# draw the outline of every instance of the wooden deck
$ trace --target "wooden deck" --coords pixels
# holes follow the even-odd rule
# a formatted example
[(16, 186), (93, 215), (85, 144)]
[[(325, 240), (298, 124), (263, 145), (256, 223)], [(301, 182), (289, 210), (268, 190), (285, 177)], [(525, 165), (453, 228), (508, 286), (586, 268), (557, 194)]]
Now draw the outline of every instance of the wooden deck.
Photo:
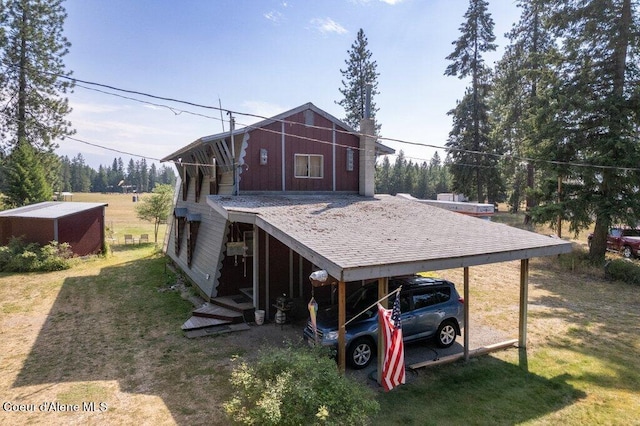
[(181, 327), (183, 331), (188, 332), (196, 330), (202, 330), (202, 333), (189, 333), (188, 337), (196, 337), (246, 329), (247, 328), (236, 326), (244, 325), (248, 322), (253, 320), (254, 307), (250, 299), (244, 295), (230, 296), (215, 298), (192, 311), (192, 316)]

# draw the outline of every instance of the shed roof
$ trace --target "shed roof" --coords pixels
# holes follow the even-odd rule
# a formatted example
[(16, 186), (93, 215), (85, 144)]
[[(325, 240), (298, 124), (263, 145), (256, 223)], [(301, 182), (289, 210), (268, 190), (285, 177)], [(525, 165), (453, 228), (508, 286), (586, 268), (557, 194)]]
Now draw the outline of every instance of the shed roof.
[(349, 281), (407, 274), (423, 271), (447, 269), (567, 253), (573, 248), (569, 242), (504, 225), (463, 215), (413, 201), (391, 196), (364, 197), (355, 195), (286, 195), (234, 196), (208, 196), (207, 203), (230, 221), (253, 223), (339, 280)]
[(35, 204), (29, 205), (0, 212), (0, 217), (14, 217), (29, 218), (52, 219), (56, 219), (99, 207), (104, 207), (109, 205), (106, 203), (75, 202), (42, 202)]

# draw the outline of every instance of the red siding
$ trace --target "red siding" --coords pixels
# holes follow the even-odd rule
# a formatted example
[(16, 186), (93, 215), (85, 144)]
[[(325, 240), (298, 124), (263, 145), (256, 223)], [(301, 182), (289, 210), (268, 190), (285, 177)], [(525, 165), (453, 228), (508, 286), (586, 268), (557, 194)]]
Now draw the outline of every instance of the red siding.
[[(245, 164), (240, 177), (240, 191), (334, 191), (333, 175), (334, 153), (332, 121), (313, 112), (313, 127), (305, 126), (304, 111), (285, 118), (285, 121), (295, 123), (285, 123), (284, 128), (285, 137), (284, 168), (285, 177), (283, 189), (282, 164), (282, 122), (274, 122), (262, 128), (251, 131), (244, 160)], [(335, 190), (340, 191), (357, 192), (359, 188), (358, 181), (359, 169), (358, 156), (359, 137), (341, 132), (345, 130), (337, 126), (335, 134)], [(296, 178), (294, 174), (295, 154), (314, 154), (323, 156), (323, 178)], [(354, 153), (354, 171), (346, 171), (347, 150), (346, 146), (353, 147)], [(260, 165), (260, 149), (267, 149), (268, 159), (266, 165)]]
[(34, 242), (43, 245), (50, 243), (54, 238), (54, 223), (52, 219), (23, 218), (17, 217), (7, 217), (1, 219), (3, 223), (2, 230), (3, 228), (1, 244), (6, 245), (12, 237), (24, 237), (25, 242)]
[[(104, 207), (97, 208), (81, 212), (58, 219), (58, 242), (63, 243), (69, 243), (74, 253), (81, 256), (101, 252), (104, 238)], [(25, 241), (45, 245), (54, 240), (55, 219), (33, 218), (6, 217), (0, 219), (0, 230), (0, 244), (6, 245), (13, 235), (17, 237), (24, 236)]]
[(59, 219), (58, 226), (58, 242), (66, 242), (70, 244), (74, 253), (81, 256), (101, 252), (104, 235), (104, 222), (103, 207), (99, 207), (94, 209), (84, 211)]

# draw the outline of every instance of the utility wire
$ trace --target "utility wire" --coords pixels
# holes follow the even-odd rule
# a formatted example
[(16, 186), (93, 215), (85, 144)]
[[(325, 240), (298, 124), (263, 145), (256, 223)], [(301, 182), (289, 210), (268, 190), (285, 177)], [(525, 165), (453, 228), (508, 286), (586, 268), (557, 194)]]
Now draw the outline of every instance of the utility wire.
[[(141, 91), (119, 88), (115, 86), (84, 80), (60, 74), (43, 72), (48, 74), (72, 81), (76, 86), (89, 90), (93, 90), (101, 93), (155, 106), (169, 109), (177, 115), (175, 111), (184, 112), (190, 114), (224, 122), (225, 120), (210, 116), (177, 109), (163, 104), (158, 104), (93, 88), (82, 86), (87, 85), (99, 87), (120, 92), (142, 96), (160, 100), (188, 105), (199, 108), (207, 109), (264, 120), (330, 131), (334, 129), (321, 126), (308, 125), (303, 123), (270, 117), (212, 106), (163, 96), (155, 95)], [(565, 161), (538, 159), (533, 158), (477, 151), (451, 147), (446, 147), (425, 143), (372, 135), (368, 135), (358, 132), (335, 129), (339, 133), (357, 136), (365, 136), (374, 137), (379, 140), (415, 146), (444, 150), (450, 152), (458, 152), (493, 157), (499, 159), (503, 158), (530, 163), (541, 163), (607, 170), (640, 171), (640, 168), (600, 165)], [(332, 142), (296, 135), (286, 135), (288, 136), (319, 143), (332, 144)], [(67, 137), (72, 140), (107, 149), (106, 147)], [(246, 125), (242, 123), (237, 123), (251, 129), (259, 129), (254, 125)], [(259, 128), (264, 131), (280, 134), (280, 132), (264, 128)], [(361, 148), (342, 145), (337, 145), (354, 149)], [(144, 158), (149, 158), (141, 155), (128, 154)], [(5, 67), (18, 67), (17, 65), (5, 65)], [(479, 165), (469, 165), (475, 167)], [(120, 152), (114, 149), (110, 150)]]

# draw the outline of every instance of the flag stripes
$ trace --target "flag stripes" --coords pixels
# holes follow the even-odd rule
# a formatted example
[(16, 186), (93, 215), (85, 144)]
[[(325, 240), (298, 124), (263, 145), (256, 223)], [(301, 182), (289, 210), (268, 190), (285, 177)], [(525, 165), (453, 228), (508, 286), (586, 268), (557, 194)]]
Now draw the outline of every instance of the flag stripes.
[(385, 345), (385, 354), (382, 372), (382, 385), (386, 392), (401, 384), (405, 384), (405, 368), (404, 353), (403, 336), (400, 315), (400, 304), (399, 295), (397, 292), (394, 304), (393, 309), (389, 310), (385, 309), (378, 302), (379, 321), (383, 334)]

